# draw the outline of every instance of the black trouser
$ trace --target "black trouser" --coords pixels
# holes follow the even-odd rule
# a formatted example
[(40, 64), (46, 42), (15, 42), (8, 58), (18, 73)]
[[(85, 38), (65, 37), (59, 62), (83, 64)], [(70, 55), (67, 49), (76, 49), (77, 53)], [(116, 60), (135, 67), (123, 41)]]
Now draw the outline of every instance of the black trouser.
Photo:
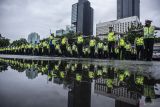
[(102, 58), (103, 56), (103, 49), (98, 49), (98, 58)]
[(50, 45), (50, 55), (53, 56), (55, 55), (55, 46), (54, 45)]
[(39, 50), (38, 55), (42, 56), (42, 48), (39, 48)]
[(76, 57), (77, 57), (77, 52), (73, 50), (73, 55), (71, 56)]
[(151, 61), (152, 59), (153, 52), (154, 38), (147, 38), (145, 39), (144, 39), (145, 53), (145, 58), (147, 61)]
[(107, 58), (108, 56), (108, 55), (107, 51), (104, 51), (103, 56), (103, 58)]
[(94, 58), (95, 51), (95, 47), (93, 46), (94, 47), (90, 47), (90, 57), (93, 58)]
[(127, 60), (131, 60), (131, 51), (125, 51), (125, 59)]
[(125, 50), (124, 46), (120, 46), (119, 51), (119, 59), (122, 59), (123, 60), (125, 56)]
[(61, 47), (62, 55), (65, 56), (67, 55), (66, 45), (64, 44), (65, 45), (61, 45)]
[(136, 48), (137, 54), (136, 55), (136, 59), (141, 60), (143, 60), (144, 56), (144, 46), (142, 45), (137, 45)]
[(112, 42), (108, 42), (108, 46), (109, 56), (110, 59), (115, 57), (115, 42), (113, 40)]
[(78, 56), (81, 57), (82, 57), (83, 52), (82, 51), (82, 43), (77, 45), (78, 49)]
[(35, 49), (34, 51), (34, 55), (38, 55), (38, 49)]

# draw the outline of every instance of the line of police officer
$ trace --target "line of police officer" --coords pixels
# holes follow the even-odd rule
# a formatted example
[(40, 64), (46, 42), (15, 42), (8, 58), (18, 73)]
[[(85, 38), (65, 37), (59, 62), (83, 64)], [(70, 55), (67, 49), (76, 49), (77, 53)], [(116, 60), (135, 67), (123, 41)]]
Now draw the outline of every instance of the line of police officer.
[[(67, 37), (63, 37), (59, 42), (53, 37), (55, 36), (49, 36), (49, 40), (48, 41), (44, 41), (34, 45), (29, 44), (25, 45), (25, 44), (18, 47), (14, 47), (0, 48), (0, 54), (6, 54), (35, 55), (47, 55), (65, 57), (82, 57), (89, 58), (87, 57), (94, 58), (101, 58), (118, 59), (135, 60), (133, 59), (144, 60), (142, 59), (148, 60), (152, 60), (154, 37), (155, 30), (160, 30), (160, 28), (155, 27), (151, 26), (151, 22), (150, 20), (146, 20), (146, 24), (143, 29), (139, 29), (134, 31), (134, 32), (143, 32), (143, 34), (139, 33), (139, 35), (135, 40), (135, 46), (136, 47), (132, 48), (131, 43), (125, 40), (125, 34), (122, 34), (114, 32), (112, 27), (109, 28), (109, 33), (107, 37), (107, 41), (106, 42), (98, 41), (93, 37), (91, 37), (88, 44), (86, 45), (83, 35), (79, 35), (74, 42), (70, 43), (69, 42)], [(117, 34), (121, 36), (120, 37), (117, 44), (116, 36)]]

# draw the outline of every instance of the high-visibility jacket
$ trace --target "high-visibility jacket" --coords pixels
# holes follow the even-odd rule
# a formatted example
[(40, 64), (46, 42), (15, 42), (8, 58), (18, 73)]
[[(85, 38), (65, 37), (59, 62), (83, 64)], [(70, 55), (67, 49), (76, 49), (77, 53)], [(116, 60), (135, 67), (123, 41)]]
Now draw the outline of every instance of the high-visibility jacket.
[(143, 37), (139, 37), (135, 39), (137, 40), (135, 41), (137, 46), (139, 46), (144, 45), (144, 41)]
[(113, 80), (111, 79), (107, 79), (106, 82), (107, 87), (112, 88), (113, 86)]
[(53, 38), (53, 36), (50, 35), (49, 38), (51, 41)]
[(82, 36), (79, 36), (77, 40), (78, 45), (79, 44), (83, 43), (84, 40)]
[(82, 80), (82, 76), (80, 74), (76, 74), (76, 80), (80, 82)]
[(89, 45), (91, 46), (89, 47), (93, 47), (97, 44), (96, 43), (95, 39), (91, 39)]
[(116, 40), (115, 37), (115, 33), (114, 32), (110, 32), (108, 35), (108, 41), (111, 42)]
[(115, 53), (118, 54), (119, 52), (119, 48), (116, 47), (115, 49)]
[(65, 45), (67, 43), (67, 39), (68, 38), (64, 37), (61, 42), (62, 45)]
[(104, 45), (103, 48), (104, 51), (107, 51), (108, 50), (108, 46), (106, 45)]
[(122, 38), (120, 38), (119, 42), (119, 46), (125, 46), (125, 40)]
[(56, 40), (54, 38), (52, 41), (52, 45), (56, 46), (54, 45), (56, 45)]
[(77, 51), (77, 46), (74, 44), (72, 47), (73, 52), (74, 51)]
[(94, 72), (88, 72), (88, 75), (90, 79), (94, 78)]
[(99, 41), (98, 45), (98, 49), (103, 49), (103, 45), (104, 47), (103, 43), (100, 43)]
[(131, 51), (131, 44), (126, 44), (125, 47), (126, 51)]
[(149, 26), (151, 27), (144, 27), (144, 38), (154, 38), (155, 27), (153, 26)]

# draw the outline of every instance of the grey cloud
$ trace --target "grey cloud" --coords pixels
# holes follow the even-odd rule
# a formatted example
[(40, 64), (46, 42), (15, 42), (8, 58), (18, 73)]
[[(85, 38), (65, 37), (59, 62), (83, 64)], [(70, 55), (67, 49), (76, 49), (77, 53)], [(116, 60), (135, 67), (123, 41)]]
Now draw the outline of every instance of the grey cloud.
[[(56, 29), (65, 28), (66, 25), (70, 25), (71, 21), (71, 8), (72, 4), (77, 2), (79, 0), (26, 0), (0, 0), (0, 33), (5, 36), (12, 39), (13, 40), (17, 39), (21, 37), (26, 37), (27, 39), (27, 35), (32, 32), (36, 32), (40, 34), (42, 39), (43, 38), (49, 36), (49, 31), (51, 28), (54, 33)], [(113, 20), (117, 19), (116, 18), (116, 13), (117, 7), (116, 9), (117, 4), (116, 0), (89, 0), (91, 3), (91, 5), (94, 9), (94, 34), (95, 32), (95, 23)], [(141, 0), (141, 20), (143, 23), (146, 18), (152, 19), (155, 25), (160, 26), (160, 8), (158, 4), (160, 4), (160, 0)]]

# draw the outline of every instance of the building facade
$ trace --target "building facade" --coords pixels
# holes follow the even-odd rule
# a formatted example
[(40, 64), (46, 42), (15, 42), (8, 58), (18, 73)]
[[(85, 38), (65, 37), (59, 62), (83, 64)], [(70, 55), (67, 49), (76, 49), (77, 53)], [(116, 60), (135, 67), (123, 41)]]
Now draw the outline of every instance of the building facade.
[(140, 15), (140, 0), (117, 0), (117, 19), (120, 19), (133, 16), (137, 16), (139, 19)]
[(58, 29), (60, 30), (56, 30), (56, 36), (60, 36), (64, 35), (64, 32), (66, 32), (62, 29)]
[(75, 4), (72, 5), (72, 13), (71, 24), (74, 29), (75, 32), (78, 33), (82, 33), (84, 35), (92, 35), (93, 33), (93, 9), (90, 5), (90, 2), (87, 0), (79, 0), (79, 2)]
[(40, 41), (40, 35), (39, 37), (38, 33), (34, 33), (36, 32), (29, 34), (28, 37), (28, 43), (35, 44), (39, 43)]
[(67, 24), (65, 31), (64, 29), (56, 30), (56, 36), (60, 36), (70, 33), (74, 32), (74, 28), (72, 26), (68, 25)]
[(123, 33), (128, 32), (128, 28), (132, 27), (131, 26), (131, 25), (138, 26), (140, 23), (140, 21), (138, 17), (136, 16), (132, 16), (134, 17), (130, 17), (117, 20), (106, 22), (96, 24), (96, 35), (101, 39), (105, 38), (109, 31), (109, 27), (113, 27), (113, 30), (116, 32)]

